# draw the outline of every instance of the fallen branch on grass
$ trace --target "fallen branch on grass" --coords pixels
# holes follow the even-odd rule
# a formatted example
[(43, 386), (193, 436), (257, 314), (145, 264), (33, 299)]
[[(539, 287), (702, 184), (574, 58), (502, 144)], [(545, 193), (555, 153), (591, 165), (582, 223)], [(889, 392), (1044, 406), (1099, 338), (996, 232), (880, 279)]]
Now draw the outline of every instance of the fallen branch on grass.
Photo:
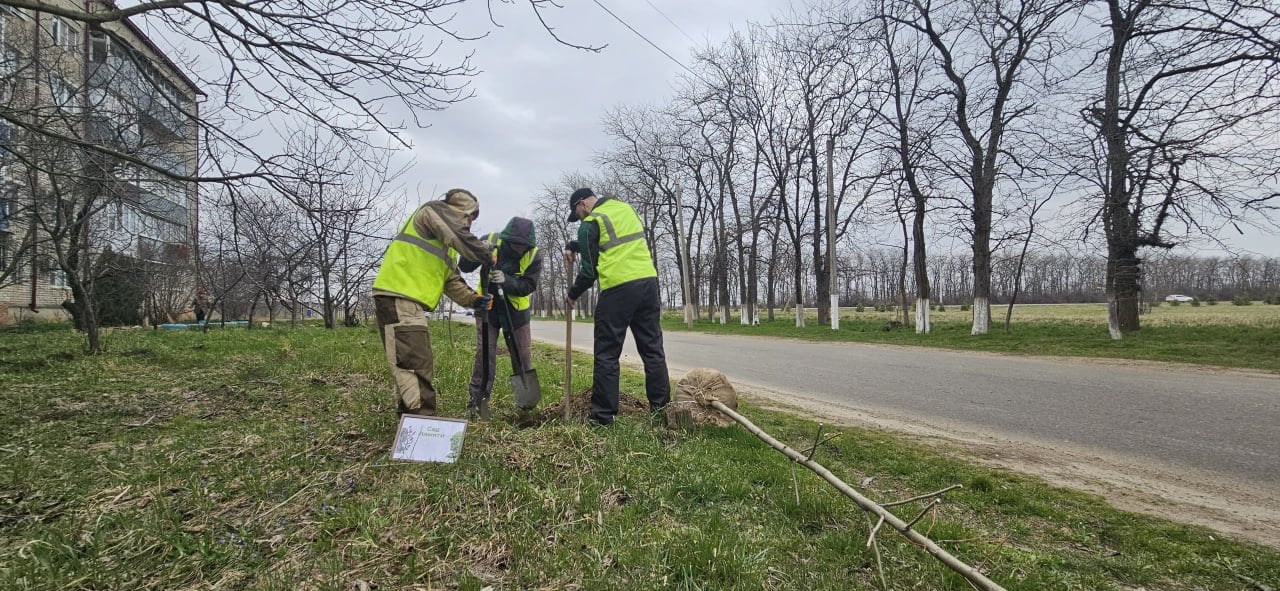
[[(920, 546), (950, 569), (958, 573), (983, 591), (1005, 591), (1003, 587), (989, 579), (980, 572), (947, 552), (929, 538), (910, 527), (916, 520), (909, 524), (898, 518), (882, 506), (863, 496), (820, 464), (809, 459), (803, 454), (778, 441), (746, 418), (718, 401), (710, 401), (711, 406), (740, 424), (750, 432), (795, 462), (803, 465), (817, 474), (861, 507), (865, 512), (878, 516), (880, 522), (886, 523), (914, 543)], [(874, 546), (874, 537), (882, 523), (876, 523), (868, 542)], [(938, 496), (950, 488), (923, 497)], [(914, 500), (909, 499), (898, 504)]]

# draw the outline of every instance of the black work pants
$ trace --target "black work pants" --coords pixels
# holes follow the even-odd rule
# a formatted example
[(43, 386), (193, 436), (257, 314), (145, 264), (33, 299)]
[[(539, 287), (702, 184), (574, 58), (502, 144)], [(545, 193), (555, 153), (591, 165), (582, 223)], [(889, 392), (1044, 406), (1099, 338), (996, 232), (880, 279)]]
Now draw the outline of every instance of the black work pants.
[(591, 403), (592, 419), (601, 424), (611, 424), (619, 411), (619, 362), (628, 327), (635, 339), (637, 350), (644, 364), (646, 394), (651, 411), (659, 411), (670, 402), (669, 374), (665, 358), (660, 320), (661, 310), (658, 279), (646, 278), (615, 286), (600, 293), (595, 313), (594, 338), (594, 366)]

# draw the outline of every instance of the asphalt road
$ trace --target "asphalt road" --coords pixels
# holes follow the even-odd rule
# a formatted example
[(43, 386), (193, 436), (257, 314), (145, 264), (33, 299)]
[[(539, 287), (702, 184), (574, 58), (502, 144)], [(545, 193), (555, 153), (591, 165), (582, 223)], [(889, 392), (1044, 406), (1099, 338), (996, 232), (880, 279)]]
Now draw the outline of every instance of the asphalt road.
[[(1098, 450), (1139, 461), (1148, 460), (1226, 475), (1268, 487), (1280, 485), (1280, 375), (1173, 367), (1163, 364), (1097, 362), (1054, 358), (1038, 358), (845, 343), (838, 344), (667, 331), (664, 341), (673, 380), (692, 367), (713, 367), (725, 373), (735, 384), (795, 394), (922, 421), (941, 421), (980, 432), (1045, 444)], [(563, 346), (565, 323), (534, 321), (534, 339)], [(591, 351), (592, 324), (574, 323), (573, 348)], [(623, 362), (635, 364), (639, 361), (629, 335)]]

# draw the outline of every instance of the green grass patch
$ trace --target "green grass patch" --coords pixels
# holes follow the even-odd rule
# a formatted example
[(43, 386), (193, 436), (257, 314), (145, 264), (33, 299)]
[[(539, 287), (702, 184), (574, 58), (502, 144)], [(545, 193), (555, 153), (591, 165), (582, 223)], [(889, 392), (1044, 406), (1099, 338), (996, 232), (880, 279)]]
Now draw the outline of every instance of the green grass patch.
[[(709, 333), (781, 337), (820, 341), (877, 343), (1020, 354), (1147, 360), (1280, 372), (1280, 308), (1258, 306), (1202, 312), (1208, 308), (1158, 308), (1143, 317), (1143, 329), (1118, 341), (1110, 339), (1106, 326), (1105, 305), (1017, 306), (1008, 332), (1003, 326), (1003, 309), (992, 308), (997, 317), (987, 335), (972, 336), (970, 312), (959, 312), (957, 306), (949, 306), (944, 313), (933, 312), (930, 334), (918, 334), (909, 326), (885, 331), (885, 324), (896, 316), (890, 313), (844, 311), (837, 332), (809, 317), (804, 328), (796, 328), (793, 314), (776, 314), (774, 321), (762, 320), (758, 326), (742, 326), (736, 316), (726, 325), (704, 319), (694, 322), (694, 330)], [(663, 318), (663, 330), (688, 330), (680, 314), (668, 312)]]
[[(738, 427), (679, 433), (626, 417), (607, 430), (553, 423), (525, 430), (512, 425), (509, 385), (499, 379), (495, 422), (471, 424), (459, 464), (393, 464), (387, 459), (394, 428), (392, 387), (376, 332), (368, 328), (189, 332), (113, 331), (104, 335), (105, 355), (83, 357), (81, 336), (71, 331), (0, 332), (0, 427), (6, 435), (0, 446), (0, 589), (141, 588), (351, 589), (362, 581), (374, 588), (787, 589), (878, 589), (874, 554), (865, 544), (869, 523), (848, 500)], [(815, 457), (851, 484), (873, 476), (864, 494), (886, 502), (959, 483), (965, 485), (919, 525), (944, 547), (1011, 589), (1242, 589), (1241, 575), (1272, 585), (1280, 581), (1280, 554), (1193, 527), (1113, 510), (1097, 497), (1048, 487), (1038, 479), (959, 462), (938, 452), (879, 433), (846, 428), (840, 437), (821, 446)], [(890, 531), (881, 534), (884, 568), (894, 588), (965, 590), (969, 584)], [(432, 323), (442, 414), (462, 416), (473, 348), (473, 328), (456, 324), (452, 343), (440, 323)], [(808, 447), (816, 426), (808, 421), (747, 406), (742, 410), (766, 430), (797, 448)], [(551, 403), (563, 392), (561, 352), (539, 348), (535, 360)], [(589, 358), (577, 358), (574, 389), (589, 385)], [(624, 371), (624, 391), (641, 392), (639, 376)]]

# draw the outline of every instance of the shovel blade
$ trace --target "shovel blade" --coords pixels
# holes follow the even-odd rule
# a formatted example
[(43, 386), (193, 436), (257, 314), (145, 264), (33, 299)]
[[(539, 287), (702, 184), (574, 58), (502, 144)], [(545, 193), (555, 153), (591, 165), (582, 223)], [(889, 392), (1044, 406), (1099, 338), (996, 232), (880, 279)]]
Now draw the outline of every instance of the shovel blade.
[(541, 392), (540, 383), (535, 369), (531, 369), (520, 373), (515, 374), (510, 377), (515, 405), (522, 410), (531, 410), (537, 406), (541, 399)]

